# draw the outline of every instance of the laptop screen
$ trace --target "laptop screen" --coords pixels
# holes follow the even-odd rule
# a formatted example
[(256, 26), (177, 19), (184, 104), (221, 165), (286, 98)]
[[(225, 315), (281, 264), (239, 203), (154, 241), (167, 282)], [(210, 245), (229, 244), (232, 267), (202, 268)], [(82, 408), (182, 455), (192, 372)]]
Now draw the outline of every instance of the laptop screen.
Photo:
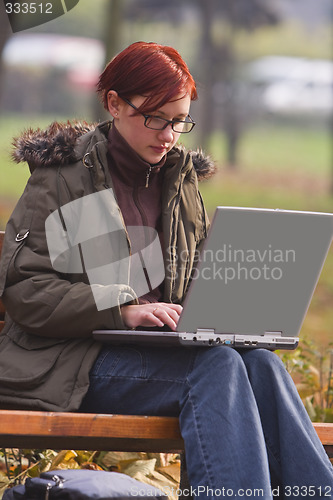
[(332, 240), (333, 232), (333, 214), (277, 210), (228, 207), (217, 207), (208, 237), (201, 254), (200, 262), (193, 274), (192, 283), (184, 304), (184, 309), (178, 325), (177, 331), (195, 332), (199, 329), (213, 329), (217, 333), (228, 333), (262, 335), (266, 332), (280, 332), (286, 336), (298, 336), (299, 332)]

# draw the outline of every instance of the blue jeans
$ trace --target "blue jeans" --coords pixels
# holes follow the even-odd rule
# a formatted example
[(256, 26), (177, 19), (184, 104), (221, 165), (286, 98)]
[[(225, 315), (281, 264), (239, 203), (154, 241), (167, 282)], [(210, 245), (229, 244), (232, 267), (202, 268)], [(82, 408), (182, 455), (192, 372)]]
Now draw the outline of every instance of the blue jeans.
[(179, 416), (181, 432), (184, 440), (188, 474), (193, 494), (200, 499), (229, 497), (236, 498), (329, 498), (333, 498), (333, 469), (312, 425), (293, 382), (277, 355), (267, 350), (248, 350), (238, 351), (224, 346), (211, 348), (115, 346), (103, 346), (90, 375), (91, 385), (79, 411), (110, 413)]

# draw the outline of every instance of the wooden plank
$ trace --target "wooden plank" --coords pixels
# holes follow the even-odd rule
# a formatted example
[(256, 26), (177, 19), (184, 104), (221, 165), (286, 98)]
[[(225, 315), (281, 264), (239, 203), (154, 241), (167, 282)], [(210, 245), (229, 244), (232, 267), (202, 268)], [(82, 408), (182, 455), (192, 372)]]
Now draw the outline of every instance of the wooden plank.
[(178, 422), (178, 418), (166, 417), (156, 417), (138, 416), (73, 413), (9, 410), (1, 410), (0, 415), (1, 428), (0, 435), (8, 434), (46, 436), (46, 435), (61, 436), (82, 436), (83, 434), (93, 437), (101, 437), (109, 435), (119, 438), (148, 438), (152, 439), (161, 438), (181, 439)]
[(96, 450), (170, 452), (180, 451), (185, 448), (181, 437), (177, 418), (167, 417), (158, 417), (68, 413), (0, 410), (0, 447), (36, 448), (75, 449), (92, 449)]
[(333, 423), (313, 423), (315, 429), (322, 443), (326, 445), (330, 445), (333, 446)]
[(314, 422), (313, 425), (323, 445), (328, 456), (332, 459), (333, 457), (333, 423), (320, 423)]

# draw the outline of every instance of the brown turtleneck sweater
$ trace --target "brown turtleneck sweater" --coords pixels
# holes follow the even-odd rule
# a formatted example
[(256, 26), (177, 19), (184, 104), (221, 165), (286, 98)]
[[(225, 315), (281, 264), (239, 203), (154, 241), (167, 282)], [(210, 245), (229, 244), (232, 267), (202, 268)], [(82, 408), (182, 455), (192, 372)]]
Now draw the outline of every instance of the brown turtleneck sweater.
[[(139, 157), (137, 154), (129, 145), (113, 125), (110, 130), (108, 140), (109, 140), (108, 151), (108, 162), (117, 201), (122, 213), (126, 227), (137, 226), (152, 227), (158, 232), (162, 246), (161, 203), (162, 193), (163, 172), (162, 168), (165, 162), (165, 157), (154, 167)], [(139, 298), (139, 303), (155, 302), (161, 299), (162, 295), (162, 283), (159, 287)], [(143, 240), (139, 241), (136, 233), (136, 238), (131, 239), (131, 235), (129, 230), (129, 235), (131, 240), (132, 254), (141, 249), (146, 245)], [(141, 236), (144, 237), (143, 231)]]

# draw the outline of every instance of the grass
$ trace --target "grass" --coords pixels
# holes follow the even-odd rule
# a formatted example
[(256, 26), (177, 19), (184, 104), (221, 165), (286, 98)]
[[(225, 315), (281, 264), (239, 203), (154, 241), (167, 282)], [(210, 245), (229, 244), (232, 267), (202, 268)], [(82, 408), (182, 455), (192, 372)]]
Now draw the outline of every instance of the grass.
[[(314, 128), (285, 125), (281, 123), (277, 126), (268, 121), (263, 124), (245, 131), (240, 143), (239, 160), (242, 170), (254, 172), (288, 172), (292, 171), (304, 174), (318, 174), (326, 176), (330, 173), (332, 154), (332, 137), (328, 128), (320, 127)], [(216, 158), (221, 162), (225, 161), (224, 153), (226, 149), (224, 136), (220, 133), (215, 133), (211, 140), (210, 148), (214, 158)]]
[[(240, 144), (239, 163), (235, 170), (228, 169), (225, 160), (225, 138), (217, 132), (211, 139), (210, 152), (217, 161), (220, 170), (213, 180), (202, 183), (201, 189), (208, 211), (211, 215), (216, 205), (245, 206), (333, 212), (333, 197), (330, 192), (331, 180), (331, 140), (329, 131), (322, 128), (299, 127), (295, 128), (281, 124), (275, 128), (271, 123), (249, 129), (245, 134)], [(10, 160), (10, 144), (13, 136), (18, 135), (25, 127), (44, 127), (55, 119), (65, 120), (61, 117), (25, 117), (12, 115), (0, 118), (0, 229), (4, 228), (5, 223), (23, 190), (29, 175), (27, 165), (13, 165)], [(333, 339), (333, 248), (331, 248), (320, 278), (317, 288), (301, 331), (301, 336), (313, 340), (325, 349)]]

